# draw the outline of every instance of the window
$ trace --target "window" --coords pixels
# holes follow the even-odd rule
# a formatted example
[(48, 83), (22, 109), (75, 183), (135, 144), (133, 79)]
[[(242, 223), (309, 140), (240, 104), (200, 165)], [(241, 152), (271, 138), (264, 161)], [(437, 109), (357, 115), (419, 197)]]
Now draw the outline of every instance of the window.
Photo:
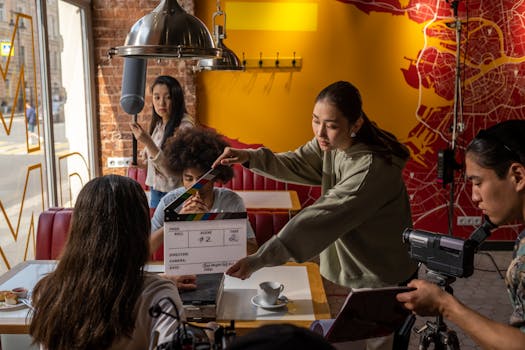
[[(0, 126), (0, 168), (11, 170), (2, 177), (0, 185), (0, 274), (21, 261), (34, 258), (34, 250), (38, 217), (41, 211), (51, 206), (72, 207), (83, 184), (96, 175), (96, 155), (93, 126), (94, 118), (92, 78), (94, 76), (87, 30), (90, 17), (90, 2), (71, 0), (46, 1), (46, 7), (48, 21), (47, 46), (43, 51), (39, 40), (41, 27), (37, 10), (43, 7), (36, 4), (47, 0), (24, 1), (18, 0), (0, 1), (0, 16), (5, 16), (4, 10), (17, 9), (9, 14), (9, 21), (0, 21), (0, 38), (7, 38), (7, 52), (0, 58), (0, 63), (5, 70), (5, 76), (0, 76), (0, 117), (4, 119)], [(49, 52), (48, 63), (41, 52)], [(42, 71), (47, 71), (48, 77), (40, 77)], [(36, 115), (30, 122), (29, 115)]]

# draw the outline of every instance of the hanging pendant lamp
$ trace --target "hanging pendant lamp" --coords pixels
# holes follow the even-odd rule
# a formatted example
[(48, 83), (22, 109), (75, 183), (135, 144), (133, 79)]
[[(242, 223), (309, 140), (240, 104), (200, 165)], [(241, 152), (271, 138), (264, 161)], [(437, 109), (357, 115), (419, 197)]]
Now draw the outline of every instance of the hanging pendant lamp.
[[(214, 37), (216, 41), (216, 47), (222, 50), (222, 57), (218, 58), (200, 59), (195, 69), (197, 71), (207, 70), (210, 71), (216, 70), (229, 71), (243, 71), (245, 68), (235, 53), (224, 44), (222, 40), (226, 38), (226, 14), (221, 9), (220, 4), (220, 0), (217, 0), (217, 10), (213, 15), (212, 19), (214, 30)], [(224, 16), (224, 26), (216, 25), (216, 16)]]
[(126, 38), (124, 46), (120, 46), (110, 50), (110, 55), (140, 58), (165, 58), (188, 59), (217, 58), (221, 57), (221, 49), (217, 48), (210, 33), (203, 22), (196, 17), (189, 14), (183, 10), (176, 0), (161, 0), (160, 4), (149, 14), (138, 20), (132, 27)]

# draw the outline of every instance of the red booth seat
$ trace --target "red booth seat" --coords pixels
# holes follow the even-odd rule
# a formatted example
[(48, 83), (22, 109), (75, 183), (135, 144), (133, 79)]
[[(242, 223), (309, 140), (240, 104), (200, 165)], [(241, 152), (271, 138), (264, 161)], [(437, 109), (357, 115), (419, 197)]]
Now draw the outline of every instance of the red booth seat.
[(248, 190), (293, 190), (297, 192), (302, 209), (303, 208), (312, 204), (320, 197), (321, 191), (321, 186), (310, 186), (288, 183), (271, 179), (267, 177), (254, 173), (238, 164), (233, 164), (234, 176), (232, 180), (224, 184), (217, 184), (215, 185), (229, 188), (233, 190), (245, 191)]
[(148, 191), (150, 187), (146, 185), (145, 182), (147, 174), (147, 169), (145, 168), (140, 167), (136, 166), (129, 166), (127, 170), (127, 176), (133, 179), (139, 183), (144, 190), (144, 191)]
[[(50, 208), (40, 214), (39, 219), (37, 233), (35, 258), (39, 260), (47, 260), (58, 259), (64, 246), (68, 236), (71, 218), (73, 212), (73, 208)], [(277, 233), (286, 224), (289, 219), (289, 212), (268, 212), (260, 211), (258, 212), (249, 212), (248, 215), (251, 225), (255, 232), (257, 242), (260, 246), (273, 235)], [(152, 260), (157, 261), (163, 261), (163, 246), (152, 255)]]
[(57, 259), (60, 255), (69, 233), (70, 222), (73, 209), (71, 208), (49, 208), (40, 214), (38, 223), (36, 245), (35, 258), (38, 260), (44, 260)]

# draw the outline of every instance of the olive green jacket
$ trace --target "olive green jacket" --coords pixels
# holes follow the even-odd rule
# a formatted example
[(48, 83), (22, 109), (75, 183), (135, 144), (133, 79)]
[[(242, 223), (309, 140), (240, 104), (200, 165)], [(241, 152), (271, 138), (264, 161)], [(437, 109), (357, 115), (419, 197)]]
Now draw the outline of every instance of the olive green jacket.
[(306, 261), (320, 253), (320, 273), (330, 281), (350, 288), (379, 287), (398, 284), (408, 279), (416, 270), (416, 263), (409, 258), (407, 247), (402, 241), (402, 231), (412, 225), (409, 199), (402, 176), (405, 160), (395, 157), (390, 161), (378, 155), (377, 151), (362, 143), (357, 143), (345, 151), (337, 150), (322, 152), (315, 138), (293, 152), (275, 154), (265, 148), (249, 151), (249, 162), (245, 165), (255, 172), (279, 180), (301, 184), (322, 186), (322, 195), (315, 203), (303, 209), (288, 222), (278, 234), (268, 241), (253, 255), (248, 258), (254, 271), (264, 266), (280, 265), (291, 259), (300, 262)]

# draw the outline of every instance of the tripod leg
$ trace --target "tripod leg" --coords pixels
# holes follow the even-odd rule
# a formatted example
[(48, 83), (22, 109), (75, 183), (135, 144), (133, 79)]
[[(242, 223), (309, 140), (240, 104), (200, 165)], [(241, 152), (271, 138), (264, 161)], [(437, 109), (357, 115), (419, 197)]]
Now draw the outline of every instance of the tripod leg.
[(445, 343), (447, 346), (447, 350), (460, 350), (459, 340), (455, 331), (449, 331), (446, 333), (448, 333), (445, 339)]
[(429, 345), (431, 342), (430, 336), (425, 334), (424, 334), (420, 336), (419, 347), (418, 345), (418, 350), (427, 350)]
[(404, 350), (408, 349), (410, 338), (411, 330), (414, 324), (416, 319), (415, 315), (410, 314), (405, 320), (402, 326), (395, 332), (394, 337), (394, 348), (397, 350)]

